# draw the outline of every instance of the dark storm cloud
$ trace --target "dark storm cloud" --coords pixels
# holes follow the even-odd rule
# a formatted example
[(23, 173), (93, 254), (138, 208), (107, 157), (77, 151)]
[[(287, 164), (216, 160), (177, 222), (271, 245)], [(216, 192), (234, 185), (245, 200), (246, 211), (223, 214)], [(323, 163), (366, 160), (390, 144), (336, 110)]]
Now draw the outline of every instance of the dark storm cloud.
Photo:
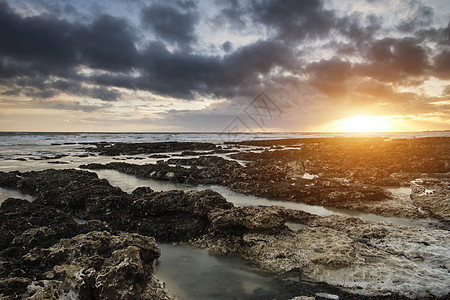
[(296, 59), (287, 46), (282, 43), (273, 41), (258, 41), (250, 45), (238, 48), (233, 52), (223, 57), (198, 55), (175, 52), (170, 52), (162, 42), (152, 42), (142, 55), (141, 71), (143, 75), (137, 78), (124, 75), (112, 75), (104, 74), (91, 77), (92, 81), (102, 85), (111, 85), (134, 89), (149, 90), (164, 95), (189, 99), (193, 99), (196, 93), (211, 94), (221, 97), (232, 97), (237, 95), (250, 94), (261, 87), (262, 81), (258, 76), (268, 73), (276, 67), (280, 67), (286, 70), (295, 70), (297, 65)]
[(420, 5), (415, 13), (409, 18), (405, 20), (402, 20), (398, 26), (398, 29), (403, 32), (413, 32), (417, 29), (421, 29), (430, 25), (432, 22), (434, 16), (434, 12), (432, 8), (427, 6), (421, 5)]
[(290, 0), (285, 1), (271, 0), (252, 0), (251, 14), (254, 21), (258, 24), (264, 24), (270, 30), (274, 30), (278, 38), (288, 42), (299, 41), (308, 38), (313, 38), (326, 37), (335, 25), (336, 17), (333, 12), (324, 9), (322, 1), (316, 0), (306, 0), (302, 1)]
[(45, 16), (22, 18), (14, 13), (5, 2), (0, 2), (0, 54), (4, 57), (13, 57), (17, 60), (22, 61), (38, 61), (50, 65), (66, 67), (73, 64), (76, 60), (76, 56), (73, 50), (75, 46), (74, 42), (70, 37), (74, 28), (70, 23), (50, 16)]
[(346, 37), (350, 38), (351, 42), (356, 43), (356, 46), (372, 41), (374, 39), (374, 35), (382, 28), (381, 21), (380, 19), (373, 15), (369, 15), (363, 19), (357, 14), (353, 14), (348, 16), (344, 16), (336, 20), (335, 30), (339, 33)]
[(222, 44), (222, 49), (227, 53), (231, 51), (233, 47), (232, 43), (229, 41), (227, 41)]
[(126, 20), (106, 15), (102, 15), (89, 26), (78, 28), (73, 34), (72, 38), (76, 42), (79, 53), (79, 58), (82, 63), (94, 68), (113, 71), (128, 71), (137, 63), (139, 54), (134, 43), (135, 37)]
[(219, 13), (212, 18), (212, 22), (218, 26), (223, 26), (225, 25), (233, 29), (238, 30), (242, 30), (246, 27), (248, 19), (247, 13), (249, 8), (245, 6), (245, 2), (243, 3), (238, 0), (216, 0), (215, 3), (221, 7)]
[(351, 64), (347, 61), (342, 60), (339, 58), (335, 57), (329, 60), (322, 60), (309, 64), (306, 69), (307, 73), (311, 76), (310, 83), (315, 87), (324, 93), (332, 97), (336, 97), (341, 96), (346, 93), (345, 84), (348, 78), (352, 76), (352, 68)]
[(90, 24), (86, 25), (70, 23), (56, 18), (50, 15), (43, 15), (23, 18), (12, 11), (6, 2), (0, 2), (0, 77), (10, 79), (7, 85), (25, 87), (23, 94), (34, 98), (47, 98), (55, 96), (60, 92), (70, 92), (76, 95), (87, 96), (106, 101), (113, 101), (118, 99), (120, 95), (117, 91), (103, 87), (93, 88), (80, 88), (80, 83), (70, 80), (71, 87), (57, 86), (52, 86), (46, 83), (51, 75), (68, 79), (80, 79), (76, 72), (76, 68), (81, 65), (87, 66), (98, 70), (115, 71), (130, 71), (138, 61), (139, 54), (134, 43), (135, 36), (127, 22), (123, 19), (105, 15), (99, 17)]
[(48, 84), (46, 77), (21, 77), (16, 80), (10, 81), (8, 85), (12, 85), (16, 88), (11, 91), (22, 91), (17, 94), (18, 95), (22, 94), (33, 99), (45, 99), (53, 97), (62, 93), (83, 97), (87, 97), (107, 101), (115, 101), (120, 98), (120, 94), (116, 89), (112, 89), (101, 86), (88, 87), (84, 86), (77, 80), (57, 80)]
[(403, 38), (399, 39), (389, 38), (380, 39), (375, 41), (369, 45), (366, 54), (367, 63), (363, 63), (358, 66), (359, 74), (371, 77), (377, 80), (396, 82), (407, 79), (411, 76), (423, 76), (429, 67), (428, 58), (425, 48), (420, 43), (417, 39), (411, 38)]
[(15, 63), (20, 70), (20, 64), (27, 63), (30, 72), (37, 71), (44, 74), (51, 74), (58, 73), (60, 69), (67, 69), (82, 64), (106, 70), (119, 71), (129, 70), (135, 64), (138, 54), (134, 42), (134, 36), (125, 20), (105, 15), (100, 17), (91, 24), (87, 25), (75, 24), (47, 15), (23, 18), (14, 13), (5, 2), (0, 2), (0, 53), (2, 57), (2, 70), (4, 75), (6, 69), (11, 69)]
[(45, 15), (23, 18), (14, 13), (5, 2), (0, 2), (0, 53), (3, 57), (10, 58), (20, 62), (38, 63), (45, 64), (50, 68), (68, 68), (80, 64), (85, 64), (97, 68), (108, 70), (126, 70), (133, 66), (138, 55), (134, 42), (135, 38), (126, 20), (106, 15), (101, 16), (89, 25), (74, 24), (54, 17), (50, 15)]
[(450, 50), (445, 50), (447, 51), (443, 51), (434, 57), (433, 60), (434, 65), (433, 70), (433, 74), (437, 77), (441, 79), (446, 80), (450, 79)]
[[(165, 4), (155, 3), (143, 10), (142, 15), (142, 19), (145, 25), (155, 33), (156, 37), (165, 41), (176, 44), (180, 47), (189, 47), (192, 43), (197, 41), (197, 37), (195, 33), (195, 27), (199, 20), (199, 14), (195, 11), (187, 10), (189, 11), (184, 11), (180, 8)], [(192, 6), (187, 6), (187, 8), (194, 8)]]
[(32, 89), (28, 88), (23, 90), (23, 94), (28, 97), (35, 99), (46, 99), (55, 96), (55, 92), (52, 90), (46, 90)]

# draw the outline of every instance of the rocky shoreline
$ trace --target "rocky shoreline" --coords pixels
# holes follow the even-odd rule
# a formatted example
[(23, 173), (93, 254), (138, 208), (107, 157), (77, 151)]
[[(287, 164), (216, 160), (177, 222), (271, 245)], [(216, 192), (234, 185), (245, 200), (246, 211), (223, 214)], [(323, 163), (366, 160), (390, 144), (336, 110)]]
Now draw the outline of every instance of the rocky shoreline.
[[(278, 276), (291, 276), (342, 288), (341, 297), (347, 299), (365, 299), (371, 296), (393, 299), (412, 298), (444, 298), (449, 296), (450, 238), (448, 230), (428, 227), (413, 227), (363, 221), (357, 218), (336, 216), (322, 217), (277, 206), (261, 207), (235, 207), (218, 193), (211, 190), (157, 192), (147, 187), (138, 188), (128, 194), (91, 172), (71, 169), (51, 170), (40, 171), (0, 173), (0, 187), (14, 188), (37, 197), (33, 202), (10, 198), (1, 204), (0, 294), (3, 299), (45, 299), (62, 295), (96, 299), (134, 298), (139, 299), (172, 299), (161, 283), (153, 276), (153, 264), (160, 254), (155, 241), (189, 244), (215, 254), (239, 256)], [(82, 166), (89, 169), (113, 169), (124, 173), (155, 179), (196, 184), (218, 184), (242, 193), (277, 199), (413, 218), (433, 217), (445, 223), (449, 221), (449, 156), (445, 150), (450, 139), (430, 139), (390, 141), (358, 140), (352, 143), (346, 140), (306, 140), (242, 142), (233, 147), (257, 146), (262, 148), (230, 154), (228, 158), (211, 156), (211, 152), (222, 153), (236, 151), (198, 143), (177, 151), (208, 151), (194, 158), (170, 158), (164, 162), (140, 165), (118, 162)], [(101, 155), (167, 153), (172, 151), (148, 152), (175, 147), (164, 145), (121, 144), (116, 150), (115, 144), (101, 143), (98, 151)], [(412, 183), (411, 199), (407, 206), (380, 185), (400, 186)], [(302, 225), (298, 230), (288, 229), (287, 221)], [(315, 174), (318, 178), (308, 179), (302, 178), (303, 173)], [(392, 150), (397, 149), (393, 157), (382, 157)], [(88, 221), (80, 225), (72, 217)], [(398, 162), (396, 166), (386, 168), (393, 161)], [(381, 180), (381, 173), (392, 181)], [(233, 158), (247, 162), (244, 166)]]
[[(249, 146), (268, 147), (228, 154), (229, 159), (217, 156), (205, 155), (194, 158), (170, 158), (155, 164), (147, 164), (141, 165), (122, 162), (115, 162), (104, 164), (91, 163), (79, 167), (93, 170), (98, 169), (111, 169), (128, 174), (146, 178), (198, 185), (215, 184), (225, 186), (236, 192), (277, 200), (298, 202), (397, 217), (418, 218), (434, 217), (448, 223), (449, 207), (444, 207), (442, 212), (436, 214), (432, 205), (416, 198), (414, 203), (402, 201), (381, 187), (389, 186), (393, 187), (410, 186), (413, 179), (422, 178), (428, 183), (433, 178), (435, 187), (444, 186), (444, 188), (431, 188), (434, 194), (438, 192), (448, 197), (450, 157), (446, 150), (450, 148), (450, 138), (428, 138), (408, 140), (357, 139), (307, 139), (264, 141), (252, 141), (233, 144), (237, 147)], [(303, 174), (313, 174), (313, 178), (304, 178)], [(247, 161), (245, 166), (234, 160)]]

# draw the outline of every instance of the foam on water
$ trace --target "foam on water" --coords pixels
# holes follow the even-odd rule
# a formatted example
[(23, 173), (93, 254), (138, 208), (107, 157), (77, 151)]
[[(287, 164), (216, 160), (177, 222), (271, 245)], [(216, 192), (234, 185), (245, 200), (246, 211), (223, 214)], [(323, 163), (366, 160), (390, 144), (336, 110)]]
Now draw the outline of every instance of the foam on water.
[(25, 193), (23, 193), (15, 189), (4, 188), (0, 187), (0, 204), (4, 202), (6, 199), (11, 198), (15, 198), (24, 199), (30, 201), (30, 202), (35, 200), (36, 197), (33, 196)]

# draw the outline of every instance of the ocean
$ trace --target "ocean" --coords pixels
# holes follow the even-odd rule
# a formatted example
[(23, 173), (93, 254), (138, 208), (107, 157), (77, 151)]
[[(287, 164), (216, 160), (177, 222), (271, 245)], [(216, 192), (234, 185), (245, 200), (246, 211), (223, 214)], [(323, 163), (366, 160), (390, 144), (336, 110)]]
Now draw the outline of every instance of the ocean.
[(38, 132), (0, 132), (0, 146), (10, 146), (45, 145), (71, 143), (88, 143), (105, 141), (110, 142), (159, 142), (176, 141), (183, 142), (187, 141), (196, 142), (208, 142), (219, 143), (228, 141), (251, 140), (279, 139), (296, 138), (322, 138), (345, 137), (374, 137), (397, 138), (412, 138), (429, 137), (450, 136), (450, 131), (431, 131), (429, 132), (369, 133), (339, 133), (317, 132), (246, 132), (242, 133), (224, 132), (204, 132), (154, 133), (129, 133), (125, 132), (121, 133), (83, 132)]

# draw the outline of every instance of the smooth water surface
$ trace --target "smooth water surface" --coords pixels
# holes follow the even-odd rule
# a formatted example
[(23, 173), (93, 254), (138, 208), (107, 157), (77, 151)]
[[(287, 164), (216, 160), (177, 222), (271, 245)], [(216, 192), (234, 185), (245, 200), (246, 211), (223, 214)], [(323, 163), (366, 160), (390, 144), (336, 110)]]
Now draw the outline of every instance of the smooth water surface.
[(312, 295), (322, 292), (330, 292), (330, 286), (323, 284), (314, 284), (306, 282), (300, 282), (298, 278), (286, 279), (280, 279), (271, 274), (266, 273), (242, 258), (231, 256), (217, 256), (208, 254), (200, 250), (187, 246), (160, 243), (158, 245), (161, 250), (161, 256), (156, 263), (155, 270), (155, 276), (166, 284), (166, 289), (178, 299), (187, 300), (199, 300), (258, 299), (288, 299), (302, 295)]

